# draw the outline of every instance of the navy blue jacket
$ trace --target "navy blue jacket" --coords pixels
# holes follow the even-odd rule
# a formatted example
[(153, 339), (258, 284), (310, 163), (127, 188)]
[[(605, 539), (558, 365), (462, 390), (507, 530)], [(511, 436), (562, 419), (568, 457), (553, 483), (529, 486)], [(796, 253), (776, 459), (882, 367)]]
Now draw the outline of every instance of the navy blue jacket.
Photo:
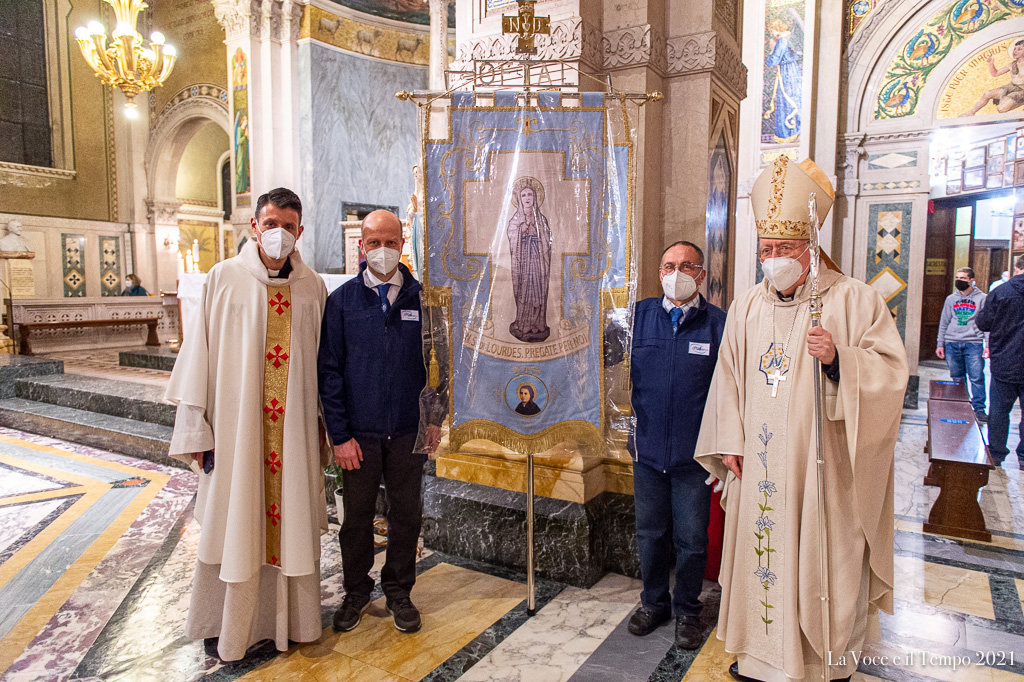
[(1017, 275), (988, 294), (985, 304), (977, 314), (975, 320), (979, 329), (989, 333), (989, 346), (992, 376), (1005, 383), (1024, 385), (1024, 275)]
[(359, 275), (343, 284), (328, 297), (324, 311), (318, 357), (319, 390), (327, 429), (335, 445), (339, 445), (354, 437), (388, 438), (417, 432), (419, 424), (419, 396), (426, 383), (426, 372), (423, 360), (420, 294), (422, 287), (405, 266), (400, 264), (404, 281), (397, 298), (385, 317), (377, 290), (366, 286), (363, 278), (364, 262), (361, 266)]
[(632, 384), (632, 406), (636, 420), (635, 433), (630, 435), (627, 446), (631, 455), (639, 461), (662, 472), (695, 466), (694, 451), (724, 329), (726, 313), (699, 296), (699, 306), (688, 311), (681, 320), (678, 331), (674, 333), (670, 315), (663, 307), (661, 297), (645, 299), (637, 303), (634, 316), (631, 370)]

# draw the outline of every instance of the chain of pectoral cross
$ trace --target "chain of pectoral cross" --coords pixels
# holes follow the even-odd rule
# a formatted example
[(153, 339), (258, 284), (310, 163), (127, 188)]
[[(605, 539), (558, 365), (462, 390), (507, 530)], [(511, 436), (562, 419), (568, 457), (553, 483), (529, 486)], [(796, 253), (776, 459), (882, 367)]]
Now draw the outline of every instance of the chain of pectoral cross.
[(800, 310), (802, 303), (798, 303), (795, 312), (791, 328), (781, 349), (777, 348), (775, 339), (776, 331), (775, 313), (776, 307), (775, 303), (772, 304), (772, 357), (769, 366), (772, 370), (767, 376), (772, 386), (772, 392), (771, 397), (776, 399), (780, 383), (788, 378), (781, 371), (785, 357), (785, 353), (791, 339)]

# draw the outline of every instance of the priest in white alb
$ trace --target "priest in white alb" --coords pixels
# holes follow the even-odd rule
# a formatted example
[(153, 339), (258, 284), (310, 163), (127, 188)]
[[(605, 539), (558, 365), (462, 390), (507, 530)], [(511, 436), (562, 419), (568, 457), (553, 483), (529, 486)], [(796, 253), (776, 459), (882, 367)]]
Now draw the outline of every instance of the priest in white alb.
[(809, 160), (797, 164), (782, 156), (754, 183), (751, 199), (755, 215), (764, 280), (737, 297), (730, 308), (695, 453), (696, 460), (725, 483), (726, 526), (720, 581), (723, 589), (717, 636), (737, 659), (729, 671), (735, 679), (778, 682), (820, 678), (823, 651), (820, 588), (813, 360), (819, 358), (824, 369), (823, 428), (831, 608), (830, 679), (846, 679), (856, 668), (854, 657), (878, 632), (878, 609), (893, 612), (893, 494), (894, 452), (908, 373), (905, 347), (884, 299), (871, 286), (844, 275), (824, 256), (818, 280), (823, 310), (820, 327), (812, 329), (809, 300), (810, 229), (808, 203), (814, 193), (818, 216), (825, 217), (835, 196), (827, 176)]
[(191, 465), (200, 477), (195, 516), (201, 530), (186, 636), (205, 640), (207, 652), (227, 661), (242, 659), (251, 645), (269, 639), (283, 652), (291, 641), (308, 642), (320, 637), (320, 534), (328, 530), (318, 429), (317, 354), (321, 319), (327, 293), (322, 278), (305, 265), (293, 245), (302, 232), (300, 198), (283, 187), (260, 196), (252, 223), (253, 235), (238, 255), (212, 267), (202, 291), (201, 312), (184, 332), (184, 339), (165, 397), (178, 406), (169, 454)]

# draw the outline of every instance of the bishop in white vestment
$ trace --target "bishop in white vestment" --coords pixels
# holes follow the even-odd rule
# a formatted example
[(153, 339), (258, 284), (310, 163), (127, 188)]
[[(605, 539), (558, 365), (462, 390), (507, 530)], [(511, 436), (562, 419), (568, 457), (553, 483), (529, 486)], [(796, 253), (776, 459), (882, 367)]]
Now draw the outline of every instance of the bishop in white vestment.
[(717, 636), (738, 659), (733, 676), (776, 682), (819, 678), (822, 656), (813, 364), (813, 352), (826, 369), (823, 422), (831, 593), (831, 653), (830, 679), (844, 679), (857, 668), (853, 658), (877, 629), (877, 609), (893, 612), (893, 492), (894, 452), (908, 372), (905, 348), (884, 300), (872, 287), (841, 274), (825, 257), (818, 281), (823, 311), (820, 329), (811, 330), (808, 231), (808, 201), (814, 191), (819, 215), (825, 217), (835, 196), (826, 175), (812, 162), (793, 163), (782, 157), (755, 182), (752, 195), (766, 280), (738, 296), (729, 311), (715, 373), (696, 448), (695, 459), (725, 483), (723, 502), (727, 514), (720, 581), (723, 591)]
[(186, 635), (192, 639), (219, 639), (216, 650), (223, 661), (239, 660), (254, 643), (270, 638), (282, 652), (292, 641), (314, 641), (320, 636), (320, 535), (328, 529), (318, 434), (317, 355), (321, 319), (327, 293), (322, 278), (305, 265), (293, 245), (300, 231), (301, 205), (289, 190), (273, 190), (266, 205), (256, 204), (260, 221), (252, 220), (257, 239), (249, 240), (238, 255), (212, 267), (202, 293), (202, 312), (194, 326), (184, 330), (184, 341), (165, 396), (178, 407), (170, 454), (192, 465), (195, 454), (213, 450), (213, 469), (208, 474), (201, 470), (195, 514), (201, 533)]

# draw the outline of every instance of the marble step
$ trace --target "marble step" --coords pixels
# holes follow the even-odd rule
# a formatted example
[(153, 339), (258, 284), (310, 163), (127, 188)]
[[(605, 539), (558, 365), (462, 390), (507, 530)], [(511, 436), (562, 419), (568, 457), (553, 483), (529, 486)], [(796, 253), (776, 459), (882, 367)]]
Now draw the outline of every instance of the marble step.
[(20, 378), (41, 375), (63, 374), (63, 361), (35, 357), (0, 353), (0, 398), (9, 398), (15, 396), (15, 381)]
[(168, 426), (140, 421), (15, 397), (0, 400), (0, 426), (11, 428), (79, 443), (148, 460), (165, 465), (184, 467), (181, 463), (167, 456), (173, 428)]
[(119, 352), (119, 366), (160, 370), (170, 372), (173, 368), (178, 353), (165, 348), (146, 348)]
[(152, 385), (72, 374), (61, 374), (20, 378), (16, 380), (14, 397), (143, 422), (173, 427), (176, 408), (163, 400), (164, 388)]

